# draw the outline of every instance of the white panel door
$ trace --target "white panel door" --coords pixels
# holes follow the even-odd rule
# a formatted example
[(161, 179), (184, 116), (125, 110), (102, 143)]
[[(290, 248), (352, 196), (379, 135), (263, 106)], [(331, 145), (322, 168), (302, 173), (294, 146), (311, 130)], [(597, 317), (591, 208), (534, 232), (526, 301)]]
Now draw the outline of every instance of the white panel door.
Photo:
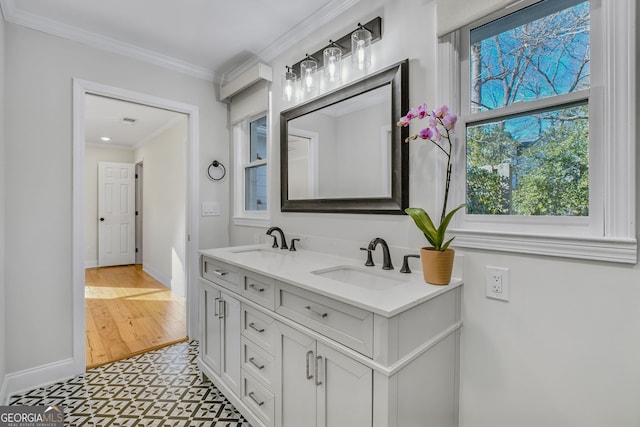
[(134, 164), (122, 163), (98, 162), (98, 249), (98, 266), (125, 265), (135, 263), (135, 185)]

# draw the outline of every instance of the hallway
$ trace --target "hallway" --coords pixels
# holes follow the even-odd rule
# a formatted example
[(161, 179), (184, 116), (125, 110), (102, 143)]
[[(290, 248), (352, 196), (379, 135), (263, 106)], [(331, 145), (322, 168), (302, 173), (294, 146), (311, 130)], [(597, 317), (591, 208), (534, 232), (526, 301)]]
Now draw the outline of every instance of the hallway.
[(85, 269), (86, 357), (86, 363), (88, 369), (186, 340), (186, 299), (177, 295), (143, 271), (141, 265), (122, 266)]

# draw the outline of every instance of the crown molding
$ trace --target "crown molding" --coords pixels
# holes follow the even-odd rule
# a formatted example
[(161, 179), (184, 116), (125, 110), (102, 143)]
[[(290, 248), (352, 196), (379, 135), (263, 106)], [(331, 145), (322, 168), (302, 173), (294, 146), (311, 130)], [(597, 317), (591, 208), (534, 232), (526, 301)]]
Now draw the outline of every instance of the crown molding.
[(208, 81), (219, 83), (221, 79), (213, 70), (199, 66), (150, 50), (141, 48), (131, 44), (120, 41), (56, 21), (15, 9), (15, 0), (0, 0), (0, 6), (6, 21), (70, 40), (82, 43), (91, 47), (128, 57)]
[(304, 20), (276, 40), (256, 55), (234, 69), (222, 76), (222, 82), (229, 82), (243, 73), (259, 62), (264, 62), (268, 63), (295, 45), (300, 41), (342, 14), (361, 0), (332, 0), (332, 1)]

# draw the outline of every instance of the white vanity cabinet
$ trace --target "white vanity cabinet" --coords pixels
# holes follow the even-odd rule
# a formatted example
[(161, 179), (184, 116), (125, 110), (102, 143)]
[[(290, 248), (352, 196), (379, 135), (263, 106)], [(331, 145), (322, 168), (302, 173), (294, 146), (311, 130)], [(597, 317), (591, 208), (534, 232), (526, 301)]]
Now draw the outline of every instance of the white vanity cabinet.
[(278, 358), (282, 374), (281, 399), (284, 404), (278, 406), (276, 417), (282, 422), (278, 425), (284, 427), (312, 426), (323, 427), (372, 427), (373, 383), (372, 369), (348, 357), (294, 329), (279, 323), (280, 339)]
[[(458, 423), (458, 381), (461, 281), (456, 279), (449, 286), (439, 287), (425, 284), (421, 276), (366, 269), (390, 279), (391, 289), (356, 286), (319, 277), (313, 273), (349, 261), (343, 258), (308, 252), (288, 253), (243, 247), (201, 251), (201, 314), (202, 323), (201, 352), (198, 362), (201, 369), (253, 426), (272, 427), (421, 427), (425, 426), (456, 427)], [(354, 262), (350, 269), (364, 268)]]

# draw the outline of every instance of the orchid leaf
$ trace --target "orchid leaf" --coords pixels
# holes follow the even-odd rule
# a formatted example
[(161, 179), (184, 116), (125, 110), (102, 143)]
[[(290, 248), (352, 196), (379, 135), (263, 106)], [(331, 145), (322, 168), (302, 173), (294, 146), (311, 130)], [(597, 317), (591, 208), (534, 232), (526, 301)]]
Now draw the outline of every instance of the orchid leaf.
[(421, 208), (407, 208), (404, 212), (410, 215), (420, 230), (427, 236), (436, 236), (436, 229), (431, 219), (427, 213)]
[(428, 213), (421, 208), (408, 208), (404, 211), (409, 215), (410, 215), (418, 227), (423, 233), (428, 242), (438, 251), (444, 251), (449, 245), (454, 238), (444, 242), (447, 228), (451, 220), (457, 211), (466, 205), (462, 204), (447, 214), (441, 224), (436, 228)]
[(450, 239), (441, 246), (441, 251), (443, 251), (447, 249), (450, 244), (454, 239), (456, 237), (453, 237)]

